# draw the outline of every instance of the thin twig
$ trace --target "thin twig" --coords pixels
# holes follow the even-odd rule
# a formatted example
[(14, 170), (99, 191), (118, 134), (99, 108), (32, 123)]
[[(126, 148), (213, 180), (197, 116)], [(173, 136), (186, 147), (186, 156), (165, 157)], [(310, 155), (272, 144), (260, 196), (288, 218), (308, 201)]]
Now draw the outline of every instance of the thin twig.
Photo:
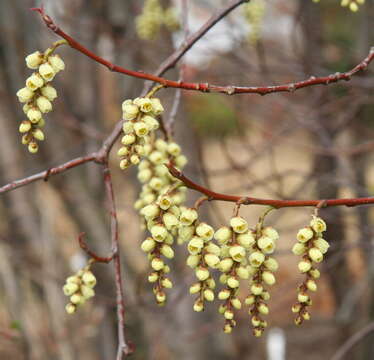
[(79, 234), (78, 239), (79, 244), (82, 250), (86, 252), (88, 256), (89, 256), (97, 262), (104, 263), (108, 263), (112, 261), (113, 257), (113, 252), (110, 256), (106, 257), (101, 257), (91, 250), (89, 248), (87, 244), (84, 239), (85, 233), (83, 232)]
[(374, 332), (374, 322), (371, 322), (366, 326), (349, 338), (337, 351), (332, 357), (331, 360), (342, 360), (347, 354), (356, 344), (367, 336), (371, 333)]
[(113, 258), (115, 276), (117, 307), (118, 329), (118, 343), (117, 360), (121, 360), (125, 354), (125, 356), (129, 355), (134, 351), (134, 347), (126, 340), (125, 331), (125, 307), (123, 285), (122, 281), (121, 266), (119, 244), (119, 235), (118, 222), (111, 174), (107, 163), (103, 163), (104, 180), (111, 221), (111, 238)]

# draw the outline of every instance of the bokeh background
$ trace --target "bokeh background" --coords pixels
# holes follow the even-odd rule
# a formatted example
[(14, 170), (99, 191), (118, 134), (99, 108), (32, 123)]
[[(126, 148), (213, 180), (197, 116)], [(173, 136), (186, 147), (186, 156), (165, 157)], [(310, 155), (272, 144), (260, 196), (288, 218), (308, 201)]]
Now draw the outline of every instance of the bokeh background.
[[(133, 169), (123, 172), (119, 170), (115, 146), (111, 162), (118, 210), (126, 303), (126, 325), (128, 336), (137, 346), (133, 359), (232, 359), (303, 360), (328, 359), (355, 333), (374, 321), (374, 286), (373, 209), (369, 207), (323, 209), (321, 214), (328, 224), (326, 239), (331, 243), (331, 250), (323, 264), (319, 290), (313, 297), (312, 320), (296, 329), (290, 308), (296, 296), (296, 288), (301, 279), (297, 269), (297, 259), (290, 252), (297, 230), (308, 223), (312, 209), (304, 208), (275, 210), (266, 220), (281, 233), (276, 257), (281, 264), (270, 303), (269, 328), (261, 339), (252, 338), (247, 310), (240, 311), (238, 325), (230, 336), (222, 333), (223, 318), (217, 313), (217, 304), (211, 305), (203, 314), (192, 311), (193, 298), (187, 293), (194, 275), (184, 264), (187, 252), (184, 246), (178, 247), (178, 257), (171, 263), (175, 287), (165, 308), (156, 307), (147, 279), (148, 263), (138, 246), (144, 237), (137, 214), (133, 207), (140, 187)], [(348, 82), (264, 96), (208, 94), (183, 91), (176, 119), (175, 136), (190, 159), (184, 172), (194, 180), (215, 190), (231, 194), (282, 199), (297, 199), (372, 196), (374, 192), (373, 143), (374, 126), (373, 71), (373, 66)], [(77, 236), (83, 230), (91, 247), (102, 255), (110, 251), (109, 221), (100, 166), (88, 164), (52, 178), (47, 182), (39, 182), (0, 196), (0, 359), (63, 360), (114, 359), (117, 345), (113, 268), (109, 265), (95, 265), (94, 271), (98, 278), (97, 295), (73, 316), (66, 315), (64, 308), (66, 300), (61, 289), (66, 277), (84, 265), (87, 259), (78, 247)], [(374, 2), (369, 0), (354, 14), (334, 0), (322, 0), (317, 5), (310, 0), (269, 0), (258, 23), (249, 24), (240, 7), (219, 24), (188, 53), (183, 64), (185, 80), (227, 85), (265, 85), (285, 83), (310, 77), (349, 70), (364, 58), (374, 43)], [(31, 155), (20, 143), (18, 127), (24, 116), (15, 94), (29, 74), (24, 57), (37, 49), (44, 51), (56, 38), (28, 8), (42, 4), (34, 0), (1, 0), (0, 6), (0, 186), (98, 149), (121, 115), (121, 101), (139, 96), (144, 85), (143, 81), (113, 73), (66, 46), (59, 51), (68, 68), (54, 82), (59, 94), (52, 113), (47, 116), (46, 139), (37, 155)], [(172, 33), (164, 27), (153, 41), (139, 39), (133, 19), (142, 12), (143, 0), (44, 0), (45, 9), (63, 29), (90, 49), (113, 62), (132, 69), (153, 72), (183, 39), (183, 31)], [(188, 2), (189, 29), (192, 33), (228, 1), (192, 0)], [(210, 203), (202, 206), (202, 217), (216, 227), (226, 224), (232, 212), (232, 204)], [(374, 359), (373, 332), (346, 354), (346, 359)], [(241, 214), (254, 225), (263, 208), (256, 206), (242, 207)], [(159, 92), (169, 115), (175, 96), (175, 88)], [(180, 1), (162, 1), (164, 7), (173, 6), (180, 12)], [(167, 78), (179, 79), (178, 68), (166, 73)], [(188, 203), (192, 204), (199, 195), (190, 191)]]

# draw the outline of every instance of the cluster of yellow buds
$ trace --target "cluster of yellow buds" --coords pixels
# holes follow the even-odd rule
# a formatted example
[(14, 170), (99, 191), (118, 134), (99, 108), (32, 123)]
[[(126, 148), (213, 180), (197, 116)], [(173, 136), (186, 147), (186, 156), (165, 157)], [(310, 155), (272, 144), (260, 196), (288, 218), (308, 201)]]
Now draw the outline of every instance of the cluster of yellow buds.
[(22, 139), (22, 144), (27, 145), (30, 153), (36, 153), (38, 149), (37, 141), (43, 141), (45, 137), (42, 129), (45, 125), (45, 121), (42, 116), (52, 110), (52, 102), (57, 96), (57, 91), (49, 84), (58, 72), (65, 69), (65, 65), (62, 59), (57, 55), (53, 55), (54, 48), (49, 48), (43, 53), (37, 51), (27, 56), (25, 60), (28, 68), (36, 70), (26, 81), (26, 86), (18, 91), (17, 95), (20, 102), (24, 103), (23, 110), (27, 117), (27, 120), (22, 121), (19, 127), (19, 131), (23, 134)]
[(314, 214), (310, 224), (311, 225), (299, 230), (297, 234), (297, 238), (298, 242), (294, 245), (292, 250), (295, 255), (302, 256), (302, 260), (299, 262), (298, 267), (300, 272), (306, 275), (304, 282), (298, 287), (298, 302), (293, 305), (292, 312), (296, 314), (295, 323), (296, 325), (300, 325), (304, 320), (310, 320), (310, 315), (307, 309), (308, 306), (312, 305), (312, 301), (307, 292), (310, 291), (314, 292), (318, 289), (315, 280), (320, 277), (320, 273), (318, 269), (315, 268), (315, 264), (319, 263), (323, 260), (324, 254), (328, 251), (329, 245), (327, 241), (323, 239), (322, 234), (326, 229), (326, 223), (319, 217)]
[[(196, 209), (192, 208), (186, 208), (182, 210), (180, 217), (180, 231), (185, 235), (187, 240), (189, 239), (187, 247), (189, 254), (187, 261), (188, 266), (195, 270), (195, 275), (198, 281), (190, 286), (189, 292), (193, 295), (198, 294), (193, 306), (194, 311), (199, 312), (203, 311), (205, 307), (205, 301), (213, 302), (215, 298), (214, 290), (216, 286), (215, 281), (211, 275), (209, 268), (216, 269), (220, 261), (220, 248), (210, 240), (213, 240), (214, 229), (206, 223), (198, 221), (198, 214)], [(187, 236), (188, 232), (191, 236)]]
[(234, 311), (241, 309), (242, 304), (238, 296), (240, 279), (249, 279), (250, 275), (250, 266), (248, 265), (247, 252), (255, 240), (246, 220), (238, 216), (230, 218), (230, 227), (225, 226), (220, 228), (215, 232), (214, 237), (221, 247), (221, 251), (220, 255), (221, 259), (218, 268), (221, 273), (220, 282), (227, 286), (218, 293), (218, 299), (225, 302), (219, 306), (219, 313), (223, 314), (225, 319), (224, 330), (225, 333), (231, 333), (233, 328), (236, 324), (234, 317)]
[(172, 288), (173, 284), (166, 274), (170, 272), (170, 268), (160, 256), (170, 259), (174, 258), (174, 251), (172, 247), (179, 223), (178, 219), (180, 214), (179, 207), (174, 205), (171, 197), (167, 193), (159, 197), (156, 203), (150, 204), (141, 209), (140, 213), (144, 218), (151, 236), (142, 242), (141, 249), (148, 254), (148, 259), (153, 270), (148, 277), (148, 281), (155, 284), (153, 289), (158, 305), (164, 305), (166, 301), (166, 294), (163, 290)]
[(131, 165), (137, 165), (140, 163), (141, 157), (147, 155), (150, 150), (149, 141), (149, 136), (151, 133), (159, 128), (159, 123), (156, 117), (163, 113), (164, 109), (159, 99), (146, 97), (142, 98), (137, 98), (133, 100), (129, 99), (122, 102), (123, 118), (125, 121), (123, 125), (123, 132), (124, 134), (121, 140), (122, 146), (118, 151), (118, 156), (121, 158), (120, 163), (120, 168), (123, 170), (127, 168)]
[(353, 12), (357, 12), (359, 8), (359, 5), (363, 5), (365, 2), (365, 0), (341, 0), (341, 6), (343, 7), (347, 7)]
[(181, 147), (176, 143), (172, 141), (168, 142), (162, 139), (150, 139), (150, 142), (145, 144), (147, 153), (144, 159), (139, 163), (137, 176), (139, 181), (143, 184), (139, 197), (134, 206), (136, 209), (140, 209), (147, 205), (151, 204), (157, 201), (159, 197), (166, 193), (171, 198), (173, 205), (180, 206), (185, 200), (186, 187), (178, 186), (182, 183), (171, 175), (164, 164), (170, 163), (181, 169), (187, 164), (187, 158), (181, 152)]
[[(359, 5), (363, 5), (365, 2), (365, 0), (341, 0), (341, 6), (343, 7), (347, 7), (353, 12), (357, 12), (359, 8)], [(313, 0), (313, 2), (317, 3), (321, 0)]]
[(138, 35), (141, 39), (148, 40), (152, 40), (159, 34), (161, 26), (164, 25), (171, 31), (175, 31), (179, 29), (180, 25), (175, 12), (175, 8), (171, 7), (164, 10), (160, 4), (159, 0), (146, 0), (144, 4), (143, 10), (141, 14), (136, 18), (136, 28)]
[(70, 302), (66, 305), (65, 309), (68, 314), (72, 314), (76, 312), (78, 306), (83, 305), (88, 299), (92, 298), (95, 294), (94, 288), (96, 284), (96, 278), (90, 270), (91, 262), (84, 268), (80, 270), (74, 275), (67, 278), (63, 290), (64, 294), (70, 298)]
[(253, 45), (256, 44), (260, 37), (261, 29), (261, 25), (264, 17), (266, 5), (264, 0), (252, 0), (247, 4), (243, 7), (244, 15), (245, 19), (246, 19), (250, 26), (250, 31), (248, 37), (249, 42)]
[(273, 227), (262, 227), (262, 222), (260, 221), (257, 225), (255, 236), (255, 241), (250, 250), (249, 260), (251, 277), (250, 290), (250, 294), (245, 300), (245, 304), (250, 306), (249, 313), (251, 317), (251, 321), (253, 328), (253, 334), (257, 337), (261, 336), (264, 330), (267, 326), (266, 320), (263, 320), (262, 316), (269, 314), (269, 308), (266, 303), (270, 298), (270, 294), (266, 289), (267, 286), (271, 286), (275, 284), (276, 280), (273, 273), (278, 270), (278, 264), (274, 257), (269, 256), (274, 252), (279, 237), (278, 233)]

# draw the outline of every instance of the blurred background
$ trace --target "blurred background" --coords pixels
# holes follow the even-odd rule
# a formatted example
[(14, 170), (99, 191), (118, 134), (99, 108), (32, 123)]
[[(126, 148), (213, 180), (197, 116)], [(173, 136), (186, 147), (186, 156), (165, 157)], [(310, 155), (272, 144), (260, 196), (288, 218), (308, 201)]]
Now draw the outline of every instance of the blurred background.
[[(330, 359), (348, 338), (374, 321), (374, 267), (373, 208), (369, 207), (323, 209), (320, 214), (328, 224), (326, 239), (332, 244), (327, 259), (323, 263), (318, 292), (313, 296), (312, 319), (296, 329), (290, 309), (296, 297), (296, 287), (303, 280), (297, 269), (297, 258), (290, 252), (298, 229), (309, 223), (311, 208), (282, 209), (271, 213), (267, 220), (281, 235), (276, 255), (280, 265), (270, 304), (269, 327), (261, 339), (252, 338), (247, 310), (238, 312), (238, 325), (230, 336), (222, 333), (223, 320), (214, 302), (203, 314), (192, 311), (193, 297), (188, 294), (189, 285), (194, 281), (193, 272), (185, 266), (186, 250), (182, 245), (171, 265), (175, 284), (166, 307), (157, 308), (147, 280), (148, 261), (138, 247), (144, 237), (137, 214), (133, 207), (140, 187), (134, 169), (124, 172), (118, 169), (117, 144), (114, 149), (111, 163), (118, 210), (127, 314), (126, 325), (128, 337), (137, 346), (133, 359), (238, 359), (297, 360)], [(208, 94), (183, 91), (176, 118), (175, 136), (190, 159), (184, 171), (190, 178), (217, 191), (231, 194), (282, 199), (326, 198), (372, 196), (374, 192), (373, 141), (374, 128), (373, 69), (372, 65), (367, 71), (356, 76), (349, 82), (303, 89), (293, 93), (281, 93), (264, 96)], [(104, 255), (110, 251), (109, 221), (100, 166), (88, 164), (0, 196), (0, 359), (61, 360), (114, 359), (117, 345), (115, 292), (112, 266), (97, 264), (93, 269), (98, 278), (97, 295), (72, 316), (66, 314), (62, 286), (67, 278), (88, 261), (78, 247), (77, 235), (84, 230), (91, 248)], [(365, 58), (374, 42), (374, 1), (367, 0), (355, 14), (334, 0), (254, 1), (255, 9), (240, 7), (215, 27), (186, 56), (183, 66), (185, 80), (226, 85), (266, 85), (286, 83), (349, 70)], [(68, 68), (53, 81), (59, 96), (46, 120), (46, 138), (37, 155), (31, 155), (21, 143), (18, 127), (24, 116), (15, 94), (30, 74), (24, 63), (25, 56), (36, 50), (44, 51), (56, 38), (28, 8), (42, 5), (40, 0), (1, 0), (0, 8), (0, 186), (98, 149), (121, 115), (121, 101), (139, 96), (144, 85), (143, 81), (111, 72), (68, 47), (58, 49)], [(45, 10), (64, 30), (90, 49), (111, 61), (131, 69), (154, 72), (184, 38), (184, 31), (170, 32), (164, 25), (152, 40), (140, 39), (134, 21), (142, 12), (143, 0), (44, 0)], [(197, 30), (216, 10), (226, 5), (228, 1), (189, 0), (188, 5), (189, 32)], [(232, 211), (232, 204), (210, 203), (202, 206), (202, 217), (215, 227), (226, 225)], [(374, 359), (372, 332), (341, 359)], [(241, 215), (254, 225), (264, 208), (257, 206), (242, 207)], [(176, 89), (167, 89), (159, 92), (168, 116), (173, 105)], [(163, 8), (174, 7), (178, 19), (182, 1), (161, 1)], [(179, 79), (177, 68), (165, 74), (167, 78)], [(199, 195), (189, 191), (188, 204), (192, 205)]]

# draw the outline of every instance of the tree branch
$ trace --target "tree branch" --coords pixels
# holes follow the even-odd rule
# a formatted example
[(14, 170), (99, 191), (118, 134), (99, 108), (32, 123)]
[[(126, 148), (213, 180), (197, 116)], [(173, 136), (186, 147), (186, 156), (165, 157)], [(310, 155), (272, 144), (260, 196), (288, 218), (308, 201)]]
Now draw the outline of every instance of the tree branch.
[[(343, 80), (348, 81), (353, 76), (367, 68), (369, 64), (374, 58), (374, 47), (371, 48), (367, 57), (351, 70), (343, 73), (336, 73), (321, 77), (312, 76), (308, 79), (297, 82), (273, 86), (249, 87), (213, 85), (206, 83), (191, 83), (180, 81), (169, 80), (158, 75), (155, 75), (141, 71), (133, 71), (114, 64), (97, 55), (89, 50), (58, 27), (42, 8), (31, 9), (40, 13), (45, 24), (49, 28), (55, 33), (67, 41), (70, 46), (95, 61), (105, 66), (111, 71), (138, 78), (155, 82), (161, 84), (165, 87), (180, 88), (186, 90), (190, 90), (204, 92), (213, 92), (224, 93), (228, 95), (241, 94), (256, 94), (265, 95), (278, 92), (291, 92), (303, 88), (316, 85), (327, 85), (338, 82)], [(210, 24), (199, 33), (193, 35), (180, 55), (173, 59), (173, 54), (158, 71), (162, 72), (173, 66), (180, 57), (217, 22), (225, 16), (230, 10), (247, 1), (232, 1), (228, 7), (219, 13)], [(178, 49), (177, 53), (182, 51)]]
[(311, 206), (316, 207), (347, 206), (351, 207), (361, 205), (374, 204), (374, 197), (364, 198), (331, 199), (303, 200), (285, 200), (263, 199), (258, 198), (229, 195), (218, 193), (204, 187), (194, 182), (188, 178), (180, 171), (170, 164), (165, 164), (168, 168), (171, 174), (176, 178), (182, 181), (187, 188), (197, 191), (207, 196), (209, 201), (216, 200), (237, 203), (240, 201), (242, 205), (264, 205), (271, 206), (275, 208), (294, 207), (304, 207)]

